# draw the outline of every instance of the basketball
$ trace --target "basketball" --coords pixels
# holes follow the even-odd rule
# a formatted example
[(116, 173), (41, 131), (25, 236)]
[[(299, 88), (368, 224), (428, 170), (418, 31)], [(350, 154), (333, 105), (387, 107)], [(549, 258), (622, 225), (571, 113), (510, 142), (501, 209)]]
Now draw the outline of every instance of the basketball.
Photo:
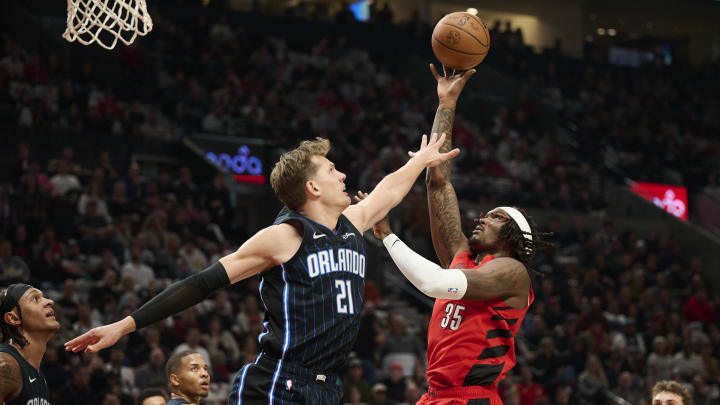
[(490, 44), (489, 33), (481, 18), (466, 12), (454, 12), (443, 17), (436, 25), (433, 32), (431, 41), (434, 54), (441, 63), (456, 70), (467, 70), (481, 63), (485, 58), (489, 50)]

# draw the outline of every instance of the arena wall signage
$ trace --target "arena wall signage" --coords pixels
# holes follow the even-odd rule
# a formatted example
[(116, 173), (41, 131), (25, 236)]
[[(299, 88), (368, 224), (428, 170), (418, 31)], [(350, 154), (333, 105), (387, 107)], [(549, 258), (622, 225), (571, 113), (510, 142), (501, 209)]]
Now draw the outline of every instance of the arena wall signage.
[(680, 186), (657, 183), (639, 182), (632, 182), (630, 186), (632, 191), (667, 212), (683, 220), (688, 220), (688, 204), (687, 191), (686, 187)]
[(230, 171), (238, 175), (261, 175), (263, 171), (263, 167), (261, 159), (256, 156), (250, 155), (250, 147), (243, 145), (237, 149), (237, 154), (232, 155), (227, 153), (218, 153), (210, 151), (206, 152), (206, 157), (214, 163), (226, 170)]

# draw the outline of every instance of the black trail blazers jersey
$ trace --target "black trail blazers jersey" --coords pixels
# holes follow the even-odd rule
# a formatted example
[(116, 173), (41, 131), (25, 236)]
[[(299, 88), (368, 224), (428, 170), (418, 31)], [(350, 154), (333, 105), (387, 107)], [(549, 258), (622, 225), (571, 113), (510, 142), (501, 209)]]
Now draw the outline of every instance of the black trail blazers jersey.
[(11, 400), (3, 402), (6, 405), (50, 405), (48, 387), (44, 375), (27, 362), (16, 349), (16, 348), (8, 344), (0, 344), (0, 352), (9, 354), (14, 357), (21, 369), (23, 387), (19, 395)]
[(332, 230), (294, 211), (283, 207), (273, 224), (279, 224), (295, 220), (302, 224), (303, 240), (296, 254), (284, 264), (261, 273), (260, 292), (266, 311), (263, 333), (259, 336), (262, 351), (278, 360), (276, 374), (280, 373), (283, 363), (288, 362), (310, 369), (335, 374), (342, 372), (359, 330), (359, 317), (363, 305), (366, 265), (364, 241), (362, 235), (344, 215), (340, 216), (336, 231)]

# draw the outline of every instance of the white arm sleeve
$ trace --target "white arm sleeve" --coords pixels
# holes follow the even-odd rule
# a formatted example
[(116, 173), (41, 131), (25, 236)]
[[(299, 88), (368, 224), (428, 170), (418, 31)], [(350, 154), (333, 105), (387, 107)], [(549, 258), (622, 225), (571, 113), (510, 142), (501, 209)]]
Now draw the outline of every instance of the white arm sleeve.
[(393, 233), (383, 239), (383, 243), (396, 265), (409, 281), (417, 288), (426, 295), (434, 298), (447, 299), (462, 299), (467, 289), (467, 278), (461, 270), (455, 269), (445, 270), (438, 265), (426, 259), (412, 250)]

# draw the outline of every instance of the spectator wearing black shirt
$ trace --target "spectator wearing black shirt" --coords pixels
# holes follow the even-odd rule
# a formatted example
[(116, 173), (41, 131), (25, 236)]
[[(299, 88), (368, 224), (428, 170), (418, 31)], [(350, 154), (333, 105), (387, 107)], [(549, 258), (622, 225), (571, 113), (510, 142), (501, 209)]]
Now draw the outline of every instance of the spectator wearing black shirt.
[(85, 366), (81, 366), (73, 369), (71, 374), (72, 378), (67, 381), (57, 400), (58, 405), (65, 405), (88, 404), (96, 403), (99, 401), (98, 394), (90, 386), (90, 382), (91, 372), (89, 367)]

